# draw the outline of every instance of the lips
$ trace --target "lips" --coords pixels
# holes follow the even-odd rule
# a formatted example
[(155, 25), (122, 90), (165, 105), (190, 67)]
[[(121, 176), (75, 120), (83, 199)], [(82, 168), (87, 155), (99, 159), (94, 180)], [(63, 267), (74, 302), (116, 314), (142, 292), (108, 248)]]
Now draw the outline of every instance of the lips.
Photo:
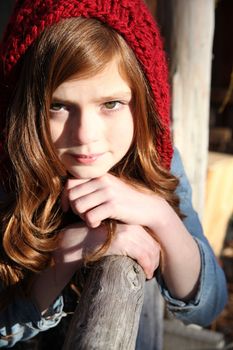
[(89, 164), (93, 163), (98, 160), (101, 156), (103, 156), (104, 153), (99, 153), (97, 154), (80, 154), (72, 155), (72, 156), (76, 161), (77, 163), (82, 164)]

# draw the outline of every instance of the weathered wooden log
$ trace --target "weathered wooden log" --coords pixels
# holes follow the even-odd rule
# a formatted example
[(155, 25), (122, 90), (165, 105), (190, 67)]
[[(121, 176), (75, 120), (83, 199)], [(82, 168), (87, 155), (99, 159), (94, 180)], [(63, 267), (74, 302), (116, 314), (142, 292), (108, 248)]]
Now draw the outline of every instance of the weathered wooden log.
[(165, 41), (167, 48), (170, 65), (170, 69), (172, 92), (172, 112), (174, 143), (177, 146), (181, 153), (185, 168), (193, 190), (193, 202), (194, 206), (201, 218), (204, 213), (205, 189), (207, 168), (209, 121), (210, 90), (212, 55), (212, 50), (214, 30), (215, 0), (158, 0), (157, 7), (158, 15), (160, 24), (165, 35)]
[(137, 338), (136, 345), (136, 350), (163, 350), (164, 320), (164, 299), (161, 294), (156, 280), (155, 278), (145, 282), (144, 295), (144, 300), (141, 313)]
[(105, 349), (112, 350), (134, 350), (135, 346), (144, 293), (145, 276), (143, 270), (135, 261), (130, 258), (122, 256), (109, 256), (101, 259), (92, 266), (89, 273), (85, 287), (71, 322), (63, 349), (64, 350), (101, 350)]

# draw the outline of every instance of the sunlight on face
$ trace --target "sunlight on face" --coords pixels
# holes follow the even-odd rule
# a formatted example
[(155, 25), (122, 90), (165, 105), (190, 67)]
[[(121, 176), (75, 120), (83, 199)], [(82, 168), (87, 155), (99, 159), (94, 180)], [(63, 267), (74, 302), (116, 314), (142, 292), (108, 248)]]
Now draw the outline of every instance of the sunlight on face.
[(133, 118), (130, 106), (132, 98), (132, 92), (127, 82), (123, 79), (119, 73), (117, 61), (113, 60), (106, 67), (103, 71), (92, 77), (83, 79), (73, 78), (62, 83), (54, 92), (52, 98), (52, 103), (50, 109), (50, 123), (51, 135), (59, 157), (68, 172), (77, 178), (95, 178), (103, 175), (122, 159), (129, 149), (133, 139), (134, 129)]

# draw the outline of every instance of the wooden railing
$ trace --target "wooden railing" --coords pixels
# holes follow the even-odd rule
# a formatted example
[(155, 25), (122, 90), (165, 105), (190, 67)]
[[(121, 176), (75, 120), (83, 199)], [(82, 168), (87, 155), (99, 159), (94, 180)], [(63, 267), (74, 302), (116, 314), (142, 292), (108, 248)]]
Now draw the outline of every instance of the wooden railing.
[(128, 257), (120, 256), (109, 256), (101, 259), (91, 267), (80, 301), (76, 309), (69, 328), (63, 350), (127, 350), (134, 350), (135, 348), (141, 310), (143, 302), (145, 278), (143, 270), (135, 261)]

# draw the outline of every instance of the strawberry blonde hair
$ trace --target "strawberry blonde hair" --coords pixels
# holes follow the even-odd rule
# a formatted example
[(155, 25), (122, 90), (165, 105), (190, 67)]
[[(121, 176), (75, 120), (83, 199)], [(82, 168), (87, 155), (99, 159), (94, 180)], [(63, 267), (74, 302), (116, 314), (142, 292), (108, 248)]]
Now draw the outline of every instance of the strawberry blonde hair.
[[(66, 172), (58, 157), (50, 136), (49, 121), (49, 111), (52, 95), (55, 89), (62, 83), (73, 76), (91, 76), (101, 71), (110, 60), (117, 59), (120, 73), (130, 86), (133, 97), (133, 111), (135, 130), (134, 138), (131, 148), (122, 160), (112, 168), (111, 172), (139, 188), (148, 189), (164, 197), (179, 215), (178, 199), (174, 192), (179, 181), (161, 164), (156, 142), (157, 133), (163, 131), (156, 113), (151, 90), (146, 78), (133, 52), (118, 33), (104, 24), (94, 19), (74, 18), (62, 20), (58, 23), (46, 28), (39, 37), (27, 51), (17, 67), (18, 79), (11, 97), (11, 104), (5, 117), (6, 155), (1, 165), (1, 184), (10, 195), (8, 201), (2, 204), (1, 217), (1, 230), (2, 238), (1, 242), (0, 279), (9, 290), (13, 290), (30, 279), (30, 276), (45, 269), (51, 263), (51, 253), (57, 246), (58, 231), (62, 223), (62, 214), (59, 203), (60, 194), (62, 190)], [(107, 243), (98, 253), (95, 258), (101, 255), (111, 240), (111, 225), (109, 225), (109, 238)]]

